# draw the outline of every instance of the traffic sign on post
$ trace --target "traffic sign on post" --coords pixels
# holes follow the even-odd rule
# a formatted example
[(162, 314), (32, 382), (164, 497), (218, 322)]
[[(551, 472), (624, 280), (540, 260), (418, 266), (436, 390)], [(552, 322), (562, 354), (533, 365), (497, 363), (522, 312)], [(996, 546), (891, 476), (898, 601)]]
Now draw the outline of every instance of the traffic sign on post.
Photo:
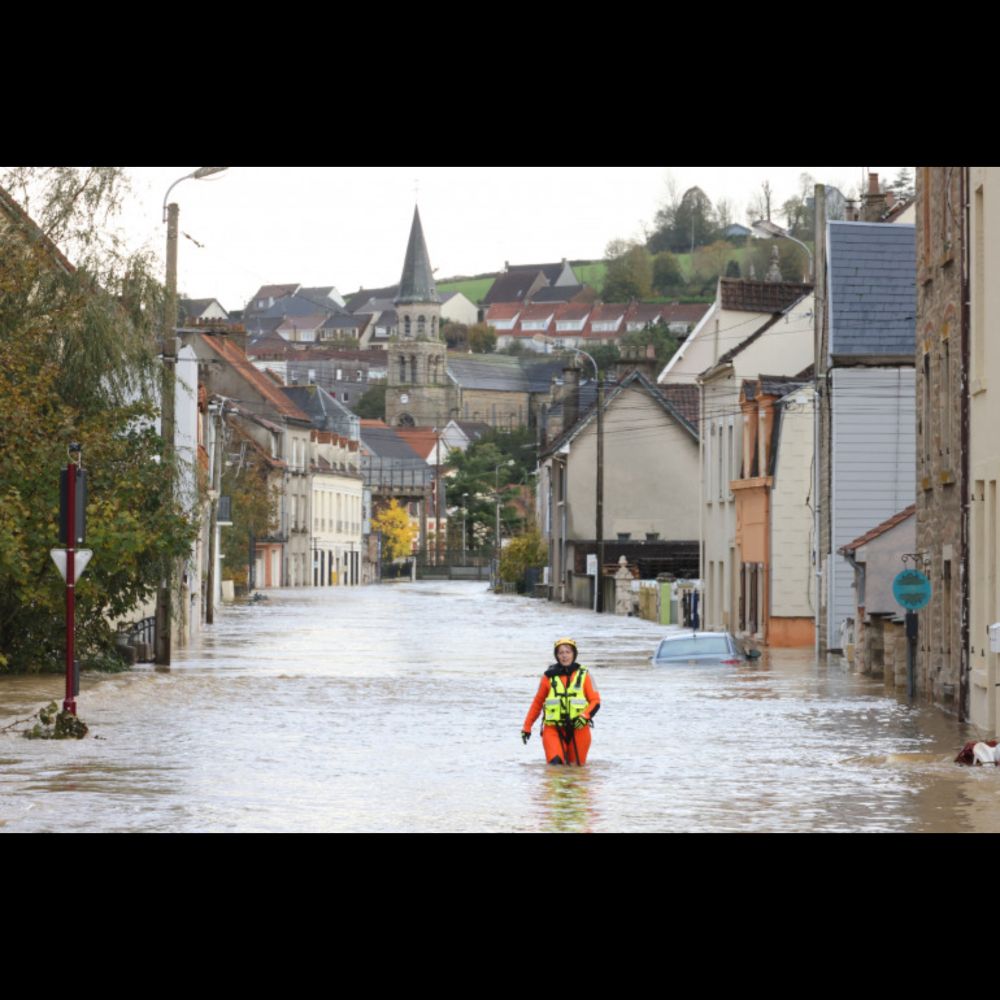
[(930, 600), (932, 589), (930, 579), (922, 572), (915, 569), (905, 569), (894, 577), (892, 588), (894, 597), (899, 604), (909, 611), (916, 611), (922, 609)]

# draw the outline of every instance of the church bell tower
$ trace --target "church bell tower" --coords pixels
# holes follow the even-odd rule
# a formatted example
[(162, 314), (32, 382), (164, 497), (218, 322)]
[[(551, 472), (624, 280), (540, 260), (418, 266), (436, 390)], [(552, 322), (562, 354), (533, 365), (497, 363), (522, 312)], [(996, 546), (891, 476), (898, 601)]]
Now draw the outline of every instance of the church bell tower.
[(454, 392), (450, 388), (446, 365), (446, 346), (440, 335), (441, 300), (436, 291), (418, 209), (415, 209), (396, 302), (397, 332), (388, 348), (388, 381), (386, 395), (386, 422), (393, 426), (432, 426), (442, 429), (450, 418)]

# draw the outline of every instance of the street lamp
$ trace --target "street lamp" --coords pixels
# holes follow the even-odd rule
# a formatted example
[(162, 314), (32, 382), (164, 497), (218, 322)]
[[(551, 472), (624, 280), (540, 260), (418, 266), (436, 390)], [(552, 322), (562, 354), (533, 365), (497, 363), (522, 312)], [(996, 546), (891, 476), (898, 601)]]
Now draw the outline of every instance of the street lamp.
[(751, 230), (756, 237), (763, 239), (772, 239), (785, 238), (801, 246), (807, 252), (809, 263), (809, 276), (811, 281), (814, 276), (814, 260), (812, 251), (805, 243), (790, 235), (786, 230), (769, 220), (761, 220), (751, 224)]
[[(167, 463), (167, 475), (170, 486), (168, 496), (173, 497), (175, 422), (177, 343), (175, 331), (177, 323), (177, 247), (179, 208), (176, 203), (167, 203), (170, 193), (177, 184), (188, 179), (199, 179), (224, 171), (228, 167), (202, 167), (172, 182), (165, 195), (163, 206), (163, 221), (167, 224), (166, 291), (162, 357), (163, 365), (161, 395), (161, 430), (164, 441), (164, 459)], [(157, 666), (169, 667), (171, 659), (172, 589), (177, 567), (171, 566), (157, 593), (155, 659)]]

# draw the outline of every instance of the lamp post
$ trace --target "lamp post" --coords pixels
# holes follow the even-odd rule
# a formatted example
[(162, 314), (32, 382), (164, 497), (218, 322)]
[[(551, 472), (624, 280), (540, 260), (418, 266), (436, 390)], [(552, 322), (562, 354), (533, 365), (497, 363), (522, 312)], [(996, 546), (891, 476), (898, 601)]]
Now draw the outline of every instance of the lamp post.
[(756, 237), (763, 239), (772, 239), (785, 238), (801, 246), (808, 254), (810, 282), (814, 278), (814, 259), (812, 251), (805, 243), (789, 234), (786, 230), (769, 220), (761, 220), (751, 225), (751, 230)]
[[(165, 195), (163, 206), (163, 220), (167, 225), (166, 268), (166, 297), (162, 356), (163, 366), (161, 390), (161, 428), (164, 445), (163, 459), (167, 464), (169, 495), (173, 499), (174, 462), (177, 343), (176, 337), (177, 313), (177, 247), (179, 208), (176, 203), (167, 203), (170, 193), (176, 185), (187, 179), (199, 179), (224, 171), (228, 167), (202, 167), (172, 182)], [(178, 571), (172, 564), (157, 593), (155, 659), (157, 667), (169, 667), (171, 660), (172, 589)]]

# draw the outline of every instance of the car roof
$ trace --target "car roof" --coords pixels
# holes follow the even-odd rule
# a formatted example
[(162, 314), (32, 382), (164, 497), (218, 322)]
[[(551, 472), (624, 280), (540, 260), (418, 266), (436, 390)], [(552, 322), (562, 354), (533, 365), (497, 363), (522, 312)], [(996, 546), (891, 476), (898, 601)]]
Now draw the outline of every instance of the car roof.
[(686, 631), (679, 633), (673, 634), (663, 637), (662, 641), (667, 642), (682, 639), (688, 639), (701, 637), (712, 638), (726, 637), (730, 634), (726, 632), (694, 631)]

